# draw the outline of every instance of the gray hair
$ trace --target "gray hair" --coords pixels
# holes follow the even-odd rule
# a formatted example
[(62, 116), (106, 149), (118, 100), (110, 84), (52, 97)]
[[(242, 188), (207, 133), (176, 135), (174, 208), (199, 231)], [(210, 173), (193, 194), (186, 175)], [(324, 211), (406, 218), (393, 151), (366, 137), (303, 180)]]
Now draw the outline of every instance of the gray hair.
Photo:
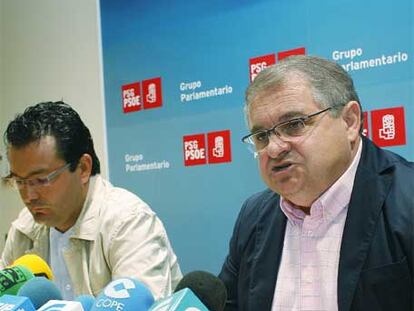
[(246, 90), (246, 103), (245, 107), (246, 119), (248, 116), (250, 103), (261, 93), (284, 87), (292, 76), (298, 75), (309, 83), (314, 100), (322, 109), (330, 107), (333, 107), (330, 112), (336, 118), (349, 101), (356, 101), (360, 105), (361, 111), (361, 121), (362, 119), (362, 110), (359, 99), (354, 87), (353, 81), (349, 75), (340, 65), (328, 60), (313, 56), (295, 55), (286, 58), (260, 72), (254, 80)]

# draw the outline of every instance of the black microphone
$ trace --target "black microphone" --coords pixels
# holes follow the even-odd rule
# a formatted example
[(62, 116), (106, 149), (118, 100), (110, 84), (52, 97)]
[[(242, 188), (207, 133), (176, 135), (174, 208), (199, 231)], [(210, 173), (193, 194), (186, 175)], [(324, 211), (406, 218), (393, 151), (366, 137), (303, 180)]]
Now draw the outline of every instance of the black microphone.
[(212, 274), (208, 272), (202, 271), (194, 271), (185, 275), (178, 284), (174, 292), (187, 288), (191, 290), (201, 301), (210, 311), (223, 311), (224, 309), (227, 298), (227, 292), (226, 288), (224, 284), (219, 278)]

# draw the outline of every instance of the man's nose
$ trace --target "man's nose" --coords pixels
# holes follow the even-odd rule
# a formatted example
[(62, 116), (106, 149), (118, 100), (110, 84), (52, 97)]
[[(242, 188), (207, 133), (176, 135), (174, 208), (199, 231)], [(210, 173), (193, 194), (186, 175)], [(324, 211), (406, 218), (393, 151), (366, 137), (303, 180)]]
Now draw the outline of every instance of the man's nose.
[(35, 187), (25, 184), (19, 188), (19, 191), (23, 201), (26, 202), (30, 202), (39, 198), (38, 193), (35, 188)]
[(272, 133), (269, 137), (269, 142), (266, 148), (266, 151), (269, 156), (273, 158), (277, 158), (283, 153), (285, 153), (290, 150), (291, 146), (289, 142), (287, 142), (282, 139), (276, 134)]

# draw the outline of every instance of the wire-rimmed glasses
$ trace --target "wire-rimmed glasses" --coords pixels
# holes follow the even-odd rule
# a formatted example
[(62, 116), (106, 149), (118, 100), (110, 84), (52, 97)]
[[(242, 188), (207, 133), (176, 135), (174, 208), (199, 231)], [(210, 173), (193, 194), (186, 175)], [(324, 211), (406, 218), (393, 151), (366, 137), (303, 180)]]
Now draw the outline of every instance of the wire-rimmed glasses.
[(309, 115), (304, 116), (291, 119), (278, 124), (269, 129), (258, 130), (241, 138), (242, 142), (248, 144), (250, 150), (256, 155), (267, 147), (270, 141), (270, 137), (272, 134), (276, 135), (280, 139), (285, 142), (289, 142), (299, 137), (303, 136), (306, 132), (307, 126), (312, 118), (325, 112), (333, 108), (334, 107), (329, 107)]
[(14, 176), (5, 177), (6, 181), (17, 189), (19, 190), (26, 186), (33, 188), (35, 188), (44, 187), (50, 185), (50, 183), (62, 173), (65, 169), (69, 168), (69, 167), (71, 163), (68, 163), (63, 166), (53, 171), (46, 176), (45, 177), (27, 178), (18, 178)]

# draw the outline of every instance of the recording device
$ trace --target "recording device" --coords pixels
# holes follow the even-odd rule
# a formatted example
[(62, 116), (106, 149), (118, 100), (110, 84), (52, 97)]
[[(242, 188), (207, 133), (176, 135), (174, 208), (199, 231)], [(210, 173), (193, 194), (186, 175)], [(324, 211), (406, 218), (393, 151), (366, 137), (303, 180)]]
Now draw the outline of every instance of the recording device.
[(194, 271), (185, 275), (178, 284), (175, 290), (175, 292), (179, 291), (185, 288), (191, 289), (194, 293), (203, 303), (210, 311), (223, 311), (224, 309), (227, 298), (227, 292), (226, 288), (224, 284), (219, 278), (212, 274), (208, 272), (202, 271)]
[(62, 296), (59, 290), (55, 284), (51, 281), (43, 277), (34, 277), (26, 282), (18, 291), (18, 295), (28, 297), (31, 301), (36, 309), (38, 309), (49, 301), (52, 300), (63, 300)]
[(29, 298), (25, 297), (21, 297), (13, 295), (9, 295), (7, 294), (0, 297), (0, 310), (5, 311), (35, 311), (35, 309)]
[(53, 274), (51, 269), (44, 259), (43, 261), (43, 259), (39, 256), (34, 254), (27, 254), (20, 257), (13, 262), (11, 266), (12, 267), (19, 265), (28, 268), (34, 275), (38, 277), (41, 276), (45, 277), (50, 280), (53, 280)]
[(0, 271), (0, 297), (5, 294), (12, 295), (16, 295), (20, 288), (29, 280), (34, 278), (33, 274), (30, 270), (23, 266), (17, 266), (13, 267), (9, 267), (4, 269)]
[(204, 271), (194, 271), (184, 276), (177, 286), (173, 295), (158, 301), (153, 305), (150, 311), (184, 311), (188, 310), (201, 311), (223, 311), (227, 297), (227, 292), (225, 286), (222, 281), (212, 274)]
[(91, 311), (147, 311), (154, 302), (153, 296), (149, 289), (141, 282), (132, 278), (121, 278), (113, 281), (106, 286), (102, 292), (97, 297)]
[(190, 289), (186, 288), (181, 290), (166, 298), (157, 301), (148, 311), (184, 311), (188, 310), (197, 311), (210, 311)]
[(55, 300), (49, 300), (49, 301), (37, 310), (38, 311), (85, 311), (82, 306), (82, 305), (79, 301), (75, 301)]
[(82, 306), (84, 311), (90, 311), (93, 306), (95, 303), (95, 297), (91, 296), (93, 295), (88, 295), (84, 294), (86, 295), (81, 295), (75, 298), (75, 302), (76, 301), (80, 302)]

